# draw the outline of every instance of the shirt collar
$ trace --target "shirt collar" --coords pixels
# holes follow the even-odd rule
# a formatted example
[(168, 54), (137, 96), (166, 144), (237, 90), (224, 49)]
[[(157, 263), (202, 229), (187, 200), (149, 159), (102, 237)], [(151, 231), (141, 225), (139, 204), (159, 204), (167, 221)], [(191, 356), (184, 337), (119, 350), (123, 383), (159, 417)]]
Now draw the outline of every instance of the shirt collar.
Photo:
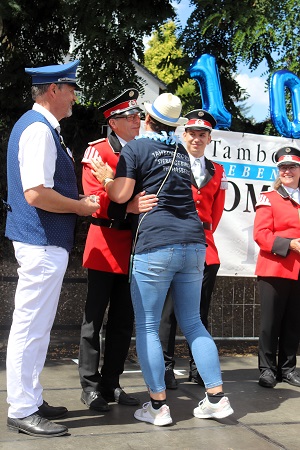
[(189, 154), (191, 165), (193, 165), (194, 164), (196, 159), (200, 159), (201, 165), (203, 167), (205, 167), (205, 158), (203, 154), (202, 156), (197, 158), (190, 154)]
[(284, 188), (288, 193), (290, 196), (293, 192), (298, 191), (299, 191), (299, 187), (298, 187), (295, 189), (285, 186), (283, 186)]
[(31, 108), (35, 111), (38, 112), (44, 116), (53, 128), (58, 130), (60, 133), (60, 125), (58, 121), (52, 113), (38, 103), (34, 103), (33, 107)]
[(126, 141), (120, 137), (120, 136), (116, 134), (117, 137), (119, 141), (123, 148), (126, 144), (128, 142)]

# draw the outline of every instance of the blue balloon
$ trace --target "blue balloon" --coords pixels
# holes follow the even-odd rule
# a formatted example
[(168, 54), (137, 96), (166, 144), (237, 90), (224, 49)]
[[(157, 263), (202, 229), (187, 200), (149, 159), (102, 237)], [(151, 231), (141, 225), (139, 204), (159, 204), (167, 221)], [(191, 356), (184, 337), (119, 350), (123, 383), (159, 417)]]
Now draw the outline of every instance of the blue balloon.
[[(284, 137), (299, 139), (300, 137), (300, 79), (293, 73), (287, 70), (279, 70), (271, 76), (269, 87), (270, 109), (271, 119), (277, 131)], [(293, 118), (292, 122), (288, 119), (286, 108), (286, 100), (285, 95), (286, 89), (289, 89), (291, 95)]]
[(196, 79), (200, 87), (200, 91), (202, 100), (202, 108), (214, 116), (217, 122), (216, 129), (225, 128), (230, 128), (232, 115), (227, 111), (224, 105), (220, 81), (218, 68), (214, 57), (208, 54), (203, 54), (200, 58), (196, 59), (190, 66), (188, 70), (191, 77)]

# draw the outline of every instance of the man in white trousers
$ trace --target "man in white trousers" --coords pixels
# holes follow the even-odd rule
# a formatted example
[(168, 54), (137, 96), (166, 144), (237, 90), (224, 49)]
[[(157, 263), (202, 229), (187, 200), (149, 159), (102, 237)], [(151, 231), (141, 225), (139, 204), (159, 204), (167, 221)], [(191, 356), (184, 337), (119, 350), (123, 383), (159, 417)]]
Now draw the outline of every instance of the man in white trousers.
[(15, 295), (15, 306), (7, 350), (7, 400), (9, 404), (7, 424), (11, 430), (35, 436), (48, 437), (65, 435), (68, 431), (67, 427), (50, 421), (65, 416), (68, 408), (50, 406), (43, 398), (43, 389), (40, 383), (40, 374), (44, 366), (50, 338), (50, 331), (54, 321), (64, 275), (67, 267), (69, 253), (73, 244), (76, 215), (89, 216), (99, 208), (98, 198), (94, 196), (79, 198), (73, 158), (71, 152), (65, 145), (60, 134), (59, 120), (72, 115), (72, 107), (76, 99), (76, 71), (79, 61), (74, 61), (66, 64), (25, 69), (32, 77), (32, 97), (35, 102), (32, 109), (28, 111), (17, 121), (10, 135), (7, 154), (8, 208), (6, 228), (6, 235), (13, 243), (16, 258), (19, 265), (18, 274), (19, 278)]

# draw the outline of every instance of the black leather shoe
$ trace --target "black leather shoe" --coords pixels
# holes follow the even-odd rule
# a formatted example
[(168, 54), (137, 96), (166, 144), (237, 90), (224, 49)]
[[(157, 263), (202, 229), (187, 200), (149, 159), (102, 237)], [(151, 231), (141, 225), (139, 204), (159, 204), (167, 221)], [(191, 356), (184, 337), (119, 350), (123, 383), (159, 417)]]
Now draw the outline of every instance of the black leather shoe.
[(195, 374), (191, 372), (189, 372), (189, 376), (188, 381), (193, 382), (203, 387), (205, 387), (204, 383), (199, 373), (198, 372)]
[(294, 371), (284, 376), (283, 374), (282, 379), (282, 381), (285, 382), (289, 383), (291, 385), (298, 387), (300, 387), (300, 378), (299, 374), (295, 371)]
[(39, 413), (34, 413), (22, 419), (8, 418), (7, 423), (8, 428), (12, 430), (17, 432), (21, 432), (32, 436), (41, 437), (54, 437), (61, 436), (67, 433), (68, 429), (66, 426), (57, 424), (52, 422), (45, 418), (41, 417)]
[(101, 389), (101, 393), (103, 398), (108, 402), (114, 402), (118, 403), (122, 405), (133, 406), (139, 405), (140, 403), (139, 399), (129, 395), (125, 393), (125, 391), (119, 387), (118, 388), (112, 389), (104, 389), (106, 388)]
[(275, 387), (277, 383), (276, 378), (274, 374), (271, 370), (267, 369), (262, 372), (259, 378), (258, 384), (263, 387), (271, 388)]
[(175, 377), (173, 369), (169, 368), (171, 369), (166, 369), (164, 378), (166, 386), (166, 389), (176, 389), (178, 388), (177, 381)]
[(45, 401), (43, 401), (43, 404), (39, 407), (38, 408), (40, 416), (50, 420), (57, 419), (64, 417), (68, 412), (67, 408), (62, 406), (56, 407), (51, 406)]
[(109, 411), (109, 406), (99, 391), (95, 391), (85, 392), (83, 389), (81, 396), (81, 401), (90, 409), (103, 412)]

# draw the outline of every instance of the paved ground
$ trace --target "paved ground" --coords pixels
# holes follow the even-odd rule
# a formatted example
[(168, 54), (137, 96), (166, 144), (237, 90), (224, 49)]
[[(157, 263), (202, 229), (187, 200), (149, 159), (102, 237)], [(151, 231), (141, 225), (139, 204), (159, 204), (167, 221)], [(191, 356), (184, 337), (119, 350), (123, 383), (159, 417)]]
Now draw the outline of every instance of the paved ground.
[[(174, 423), (170, 426), (158, 427), (136, 421), (132, 415), (136, 407), (128, 407), (112, 404), (109, 412), (101, 414), (88, 410), (80, 401), (80, 389), (76, 362), (70, 359), (63, 359), (47, 362), (42, 377), (45, 400), (54, 405), (65, 405), (69, 410), (69, 416), (58, 422), (63, 423), (69, 428), (69, 434), (63, 437), (51, 438), (37, 438), (9, 431), (6, 426), (7, 411), (5, 385), (5, 367), (3, 362), (0, 363), (0, 400), (2, 406), (0, 420), (0, 449), (7, 450), (61, 450), (130, 449), (134, 450), (147, 449), (176, 449), (191, 450), (195, 449), (234, 450), (273, 450), (277, 449), (300, 450), (300, 390), (285, 383), (280, 383), (273, 389), (261, 388), (257, 382), (258, 373), (256, 356), (231, 357), (221, 357), (225, 392), (229, 395), (235, 413), (228, 418), (218, 421), (193, 418), (192, 410), (203, 397), (204, 389), (187, 381), (187, 359), (179, 360), (177, 364), (179, 388), (173, 391), (168, 391), (168, 401)], [(142, 403), (148, 400), (143, 380), (137, 364), (127, 362), (126, 372), (122, 377), (122, 385), (128, 393), (133, 393), (140, 397)]]

